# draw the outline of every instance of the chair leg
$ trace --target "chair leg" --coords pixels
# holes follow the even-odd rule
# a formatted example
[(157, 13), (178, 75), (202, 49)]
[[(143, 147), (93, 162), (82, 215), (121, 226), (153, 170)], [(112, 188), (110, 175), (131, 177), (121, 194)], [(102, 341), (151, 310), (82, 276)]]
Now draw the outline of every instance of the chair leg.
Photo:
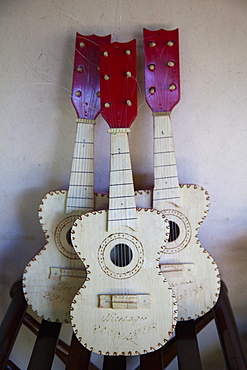
[(162, 348), (152, 352), (140, 356), (140, 369), (143, 370), (148, 370), (153, 369), (158, 370), (162, 370), (164, 369), (163, 352)]
[[(56, 349), (59, 333), (60, 333), (61, 325), (60, 323), (56, 323), (43, 320), (41, 324), (40, 328), (28, 366), (28, 370), (48, 370), (51, 368)], [(45, 354), (42, 356), (41, 358), (41, 354)]]
[(73, 334), (70, 348), (69, 355), (66, 367), (66, 370), (72, 370), (77, 369), (84, 370), (88, 370), (90, 362), (91, 352), (81, 345), (74, 334)]
[(11, 290), (13, 298), (6, 313), (1, 325), (0, 330), (0, 370), (5, 369), (6, 364), (11, 351), (20, 328), (25, 312), (27, 308), (27, 304), (22, 291), (21, 282), (17, 282), (12, 286)]
[(221, 290), (220, 295), (218, 301), (213, 309), (214, 316), (222, 349), (227, 369), (234, 370), (247, 370), (247, 363), (245, 354), (243, 349), (238, 330), (234, 316), (232, 310), (228, 296), (227, 288), (224, 282), (222, 282)]
[(22, 370), (17, 366), (10, 360), (8, 360), (6, 364), (5, 370)]
[(104, 356), (103, 370), (125, 370), (126, 368), (126, 357), (124, 356)]
[(200, 357), (198, 344), (196, 335), (195, 324), (194, 320), (189, 320), (187, 321), (179, 321), (176, 326), (175, 330), (176, 336), (177, 351), (179, 370), (202, 370), (202, 366)]

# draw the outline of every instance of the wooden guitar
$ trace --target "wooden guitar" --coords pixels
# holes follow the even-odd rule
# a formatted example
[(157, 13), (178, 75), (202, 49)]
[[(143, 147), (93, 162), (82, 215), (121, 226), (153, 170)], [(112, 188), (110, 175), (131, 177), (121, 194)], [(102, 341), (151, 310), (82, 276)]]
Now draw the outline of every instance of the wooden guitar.
[(80, 214), (95, 210), (94, 193), (94, 128), (95, 120), (100, 110), (100, 104), (99, 91), (100, 87), (99, 62), (99, 42), (110, 42), (110, 36), (101, 37), (94, 35), (84, 36), (77, 33), (76, 38), (72, 94), (72, 101), (77, 113), (77, 129), (69, 187), (68, 191), (64, 190), (52, 191), (45, 195), (41, 202), (39, 209), (39, 219), (46, 236), (46, 244), (30, 262), (25, 269), (23, 277), (23, 289), (27, 302), (38, 315), (47, 320), (61, 322), (69, 322), (70, 307), (72, 299), (85, 280), (86, 275), (84, 265), (75, 252), (71, 243), (70, 231), (73, 224)]
[(153, 351), (164, 345), (172, 333), (176, 320), (176, 306), (173, 293), (167, 282), (163, 278), (159, 270), (159, 257), (166, 244), (169, 233), (169, 226), (165, 216), (160, 212), (150, 209), (136, 209), (135, 198), (128, 141), (129, 128), (137, 113), (136, 55), (135, 40), (125, 43), (116, 43), (102, 45), (100, 60), (101, 98), (101, 113), (110, 126), (109, 132), (111, 137), (109, 203), (109, 210), (90, 212), (80, 217), (75, 223), (72, 229), (72, 242), (78, 254), (86, 265), (87, 279), (73, 300), (71, 311), (71, 320), (73, 329), (81, 344), (91, 351), (106, 355), (135, 355)]
[[(220, 275), (216, 264), (213, 258), (200, 244), (198, 237), (198, 231), (209, 210), (209, 197), (204, 188), (196, 185), (179, 185), (170, 116), (173, 107), (178, 103), (180, 96), (179, 69), (178, 29), (171, 31), (160, 30), (156, 31), (151, 31), (144, 28), (145, 77), (145, 92), (147, 102), (153, 113), (154, 127), (154, 183), (152, 207), (161, 211), (168, 218), (170, 226), (170, 234), (168, 242), (163, 251), (160, 261), (160, 268), (175, 293), (178, 304), (178, 320), (194, 319), (202, 315), (214, 306), (218, 298), (220, 287)], [(137, 206), (147, 206), (147, 201), (141, 196), (137, 197)]]

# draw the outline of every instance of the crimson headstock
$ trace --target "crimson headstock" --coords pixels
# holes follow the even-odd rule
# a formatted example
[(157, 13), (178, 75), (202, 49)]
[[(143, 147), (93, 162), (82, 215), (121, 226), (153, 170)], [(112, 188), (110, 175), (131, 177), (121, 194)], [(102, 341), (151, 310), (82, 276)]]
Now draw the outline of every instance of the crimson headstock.
[(145, 91), (148, 104), (153, 112), (170, 112), (179, 101), (180, 97), (179, 59), (179, 48), (178, 29), (170, 31), (162, 30), (152, 31), (145, 29), (143, 30), (144, 42), (145, 66)]
[(77, 33), (76, 36), (73, 79), (72, 88), (72, 102), (79, 118), (93, 120), (98, 116), (100, 109), (100, 86), (99, 63), (99, 56), (100, 52), (99, 43), (109, 43), (111, 40), (111, 35), (103, 36), (92, 35), (86, 36)]
[(100, 61), (100, 80), (101, 102), (101, 113), (111, 128), (129, 128), (137, 114), (137, 91), (136, 68), (136, 40), (129, 41), (131, 42), (123, 43), (115, 42), (111, 44), (101, 44)]

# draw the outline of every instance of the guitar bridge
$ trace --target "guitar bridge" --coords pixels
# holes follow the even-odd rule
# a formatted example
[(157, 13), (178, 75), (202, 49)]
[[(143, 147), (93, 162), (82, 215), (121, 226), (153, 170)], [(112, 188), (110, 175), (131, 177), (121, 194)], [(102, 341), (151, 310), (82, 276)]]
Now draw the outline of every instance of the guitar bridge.
[(141, 294), (127, 295), (123, 294), (119, 295), (109, 294), (110, 295), (102, 294), (100, 295), (99, 296), (99, 308), (108, 308), (117, 309), (146, 309), (150, 308), (151, 303), (151, 299), (150, 294)]
[(48, 279), (55, 280), (66, 282), (70, 282), (81, 281), (86, 278), (86, 271), (82, 269), (65, 268), (57, 267), (50, 267), (50, 271)]
[(167, 276), (169, 278), (174, 277), (178, 277), (193, 276), (194, 274), (194, 263), (160, 263), (159, 268), (160, 266), (160, 270), (165, 277)]

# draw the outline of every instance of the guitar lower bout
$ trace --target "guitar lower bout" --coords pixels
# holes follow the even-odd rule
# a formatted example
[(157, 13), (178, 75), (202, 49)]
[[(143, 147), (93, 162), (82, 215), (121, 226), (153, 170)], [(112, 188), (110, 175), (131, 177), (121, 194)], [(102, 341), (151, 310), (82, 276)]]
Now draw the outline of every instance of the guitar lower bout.
[(107, 231), (107, 220), (108, 212), (94, 212), (81, 216), (74, 225), (72, 231), (72, 241), (77, 252), (85, 263), (87, 274), (87, 280), (75, 296), (71, 308), (71, 318), (74, 331), (77, 337), (85, 347), (96, 353), (114, 355), (136, 355), (156, 350), (165, 344), (174, 330), (177, 317), (177, 307), (174, 295), (169, 285), (162, 276), (159, 269), (159, 256), (164, 248), (169, 234), (168, 222), (162, 213), (157, 211), (138, 209), (137, 214), (138, 231), (134, 231), (128, 227), (119, 226), (111, 232)]

